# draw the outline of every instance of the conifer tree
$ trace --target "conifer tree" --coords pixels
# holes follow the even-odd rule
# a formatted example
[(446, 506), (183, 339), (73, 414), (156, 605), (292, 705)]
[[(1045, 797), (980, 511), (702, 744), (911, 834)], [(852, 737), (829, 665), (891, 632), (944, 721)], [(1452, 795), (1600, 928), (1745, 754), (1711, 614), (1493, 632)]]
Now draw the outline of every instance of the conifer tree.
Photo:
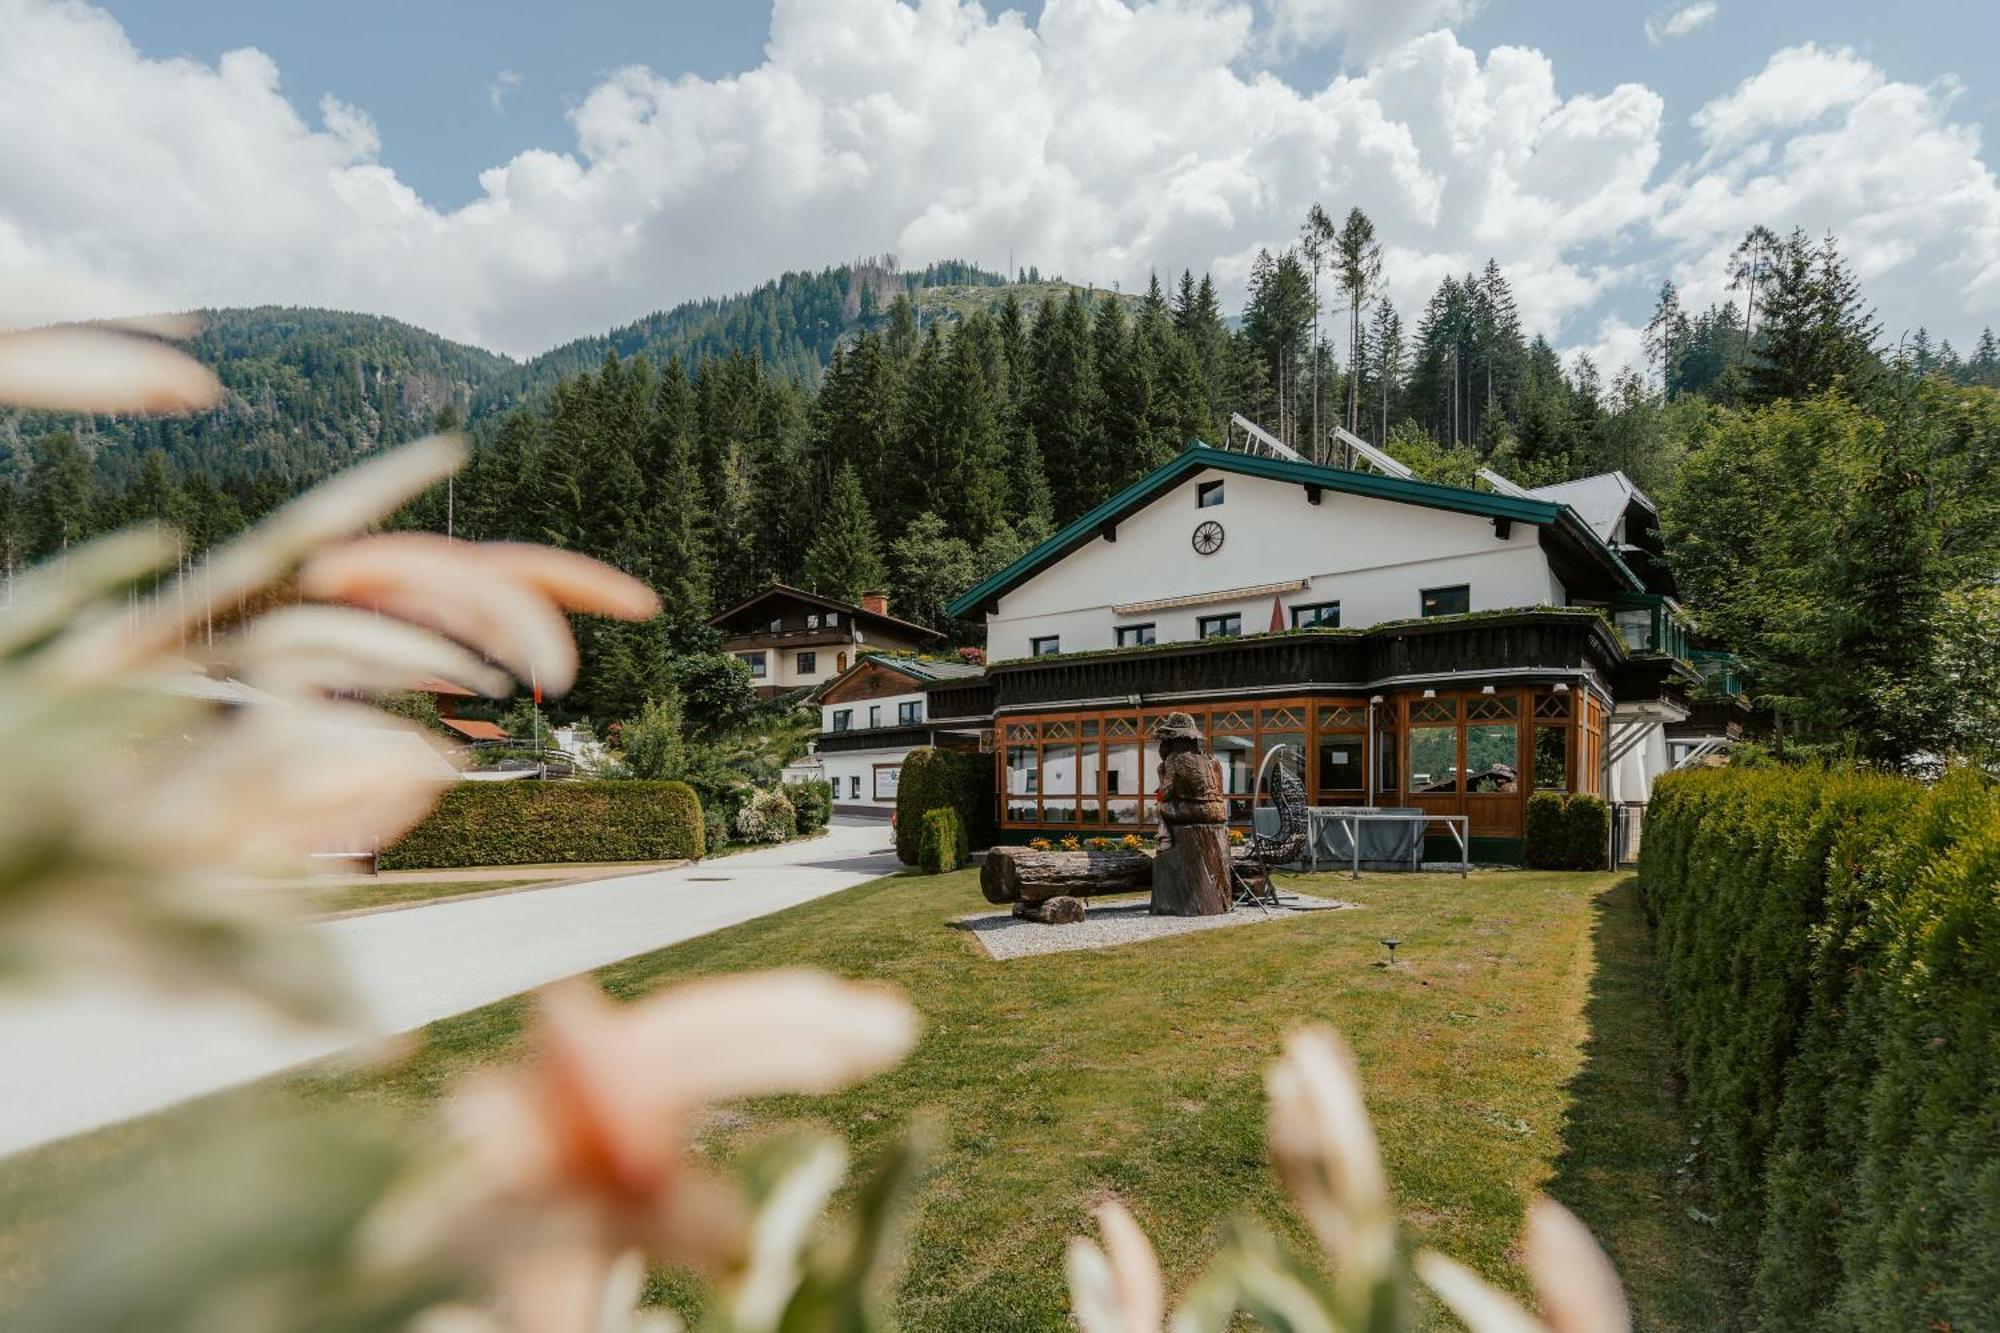
[(1358, 433), (1361, 428), (1361, 375), (1365, 360), (1362, 352), (1364, 313), (1381, 282), (1382, 259), (1381, 247), (1371, 220), (1357, 207), (1351, 209), (1334, 243), (1335, 266), (1346, 300), (1349, 319), (1349, 391), (1346, 416), (1346, 429)]
[(1098, 424), (1098, 385), (1092, 349), (1090, 316), (1079, 292), (1072, 290), (1065, 301), (1045, 303), (1038, 311), (1030, 341), (1030, 377), (1028, 422), (1042, 455), (1058, 522), (1066, 521), (1101, 501), (1093, 436)]
[(24, 511), (27, 552), (30, 560), (40, 560), (61, 553), (93, 532), (94, 482), (89, 458), (73, 435), (65, 431), (46, 434), (30, 443), (30, 470), (26, 481)]
[(808, 588), (823, 595), (850, 602), (883, 584), (885, 573), (875, 528), (855, 468), (845, 464), (837, 471), (825, 507), (819, 517), (816, 535), (806, 557), (804, 578)]

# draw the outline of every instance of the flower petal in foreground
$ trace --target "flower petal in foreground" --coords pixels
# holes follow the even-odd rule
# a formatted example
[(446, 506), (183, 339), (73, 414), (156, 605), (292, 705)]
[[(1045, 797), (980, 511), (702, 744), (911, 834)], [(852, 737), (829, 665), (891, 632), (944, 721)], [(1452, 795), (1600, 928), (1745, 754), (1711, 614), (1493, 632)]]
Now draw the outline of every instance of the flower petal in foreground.
[(1622, 1333), (1630, 1327), (1629, 1308), (1617, 1273), (1587, 1228), (1568, 1210), (1544, 1196), (1529, 1205), (1525, 1251), (1526, 1266), (1544, 1310), (1544, 1316), (1554, 1333)]
[(241, 663), (243, 677), (263, 688), (285, 694), (362, 693), (408, 690), (425, 677), (440, 678), (492, 697), (503, 697), (511, 687), (510, 678), (458, 645), (410, 624), (349, 608), (309, 605), (279, 609), (259, 618), (224, 654), (225, 660)]
[(482, 564), (496, 574), (538, 590), (566, 610), (634, 621), (649, 619), (661, 613), (659, 596), (647, 585), (599, 561), (573, 552), (529, 543), (497, 542), (478, 545)]
[(556, 695), (565, 692), (574, 680), (578, 659), (567, 621), (543, 593), (496, 573), (485, 563), (480, 546), (427, 534), (403, 533), (364, 538), (328, 550), (309, 561), (300, 574), (300, 590), (308, 597), (350, 604), (435, 628), (508, 668), (520, 680), (536, 679)]
[(1513, 1298), (1456, 1261), (1426, 1250), (1415, 1258), (1419, 1275), (1474, 1333), (1626, 1333), (1630, 1328), (1629, 1310), (1620, 1283), (1610, 1263), (1587, 1229), (1568, 1211), (1547, 1198), (1537, 1198), (1529, 1209), (1525, 1250), (1526, 1267), (1543, 1310), (1543, 1320), (1537, 1320)]
[(1388, 1189), (1376, 1139), (1361, 1095), (1354, 1060), (1344, 1041), (1329, 1028), (1306, 1028), (1288, 1035), (1281, 1058), (1267, 1074), (1269, 1140), (1281, 1177), (1320, 1244), (1337, 1263), (1373, 1271), (1392, 1260), (1395, 1241), (1393, 1220), (1387, 1216)]
[(1066, 1262), (1074, 1314), (1083, 1333), (1159, 1333), (1165, 1316), (1164, 1282), (1155, 1252), (1129, 1211), (1119, 1202), (1111, 1199), (1095, 1211), (1105, 1247), (1102, 1251), (1083, 1238), (1073, 1236), (1067, 1247)]
[(58, 412), (164, 414), (189, 412), (210, 407), (221, 398), (221, 386), (214, 373), (185, 354), (156, 341), (105, 329), (70, 325), (0, 334), (0, 404)]
[(501, 1249), (595, 1255), (604, 1263), (631, 1247), (658, 1261), (708, 1267), (743, 1262), (750, 1246), (748, 1202), (688, 1153), (701, 1109), (711, 1101), (769, 1092), (832, 1092), (897, 1063), (914, 1043), (918, 1021), (908, 1002), (891, 991), (806, 972), (778, 972), (699, 981), (629, 1005), (615, 1003), (586, 981), (571, 981), (543, 992), (530, 1061), (521, 1068), (471, 1081), (453, 1096), (452, 1111), (459, 1138), (469, 1147), (469, 1200), (458, 1209), (469, 1225), (510, 1227)]

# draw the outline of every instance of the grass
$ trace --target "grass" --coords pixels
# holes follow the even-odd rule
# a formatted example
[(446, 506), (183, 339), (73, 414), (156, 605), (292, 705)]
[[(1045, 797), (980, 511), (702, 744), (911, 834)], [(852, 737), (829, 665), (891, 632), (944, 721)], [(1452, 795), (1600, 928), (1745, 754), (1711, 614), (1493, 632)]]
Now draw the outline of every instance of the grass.
[[(863, 1158), (919, 1115), (935, 1124), (941, 1144), (925, 1189), (898, 1311), (908, 1329), (1026, 1330), (1066, 1327), (1060, 1247), (1108, 1192), (1125, 1198), (1153, 1238), (1176, 1285), (1192, 1278), (1231, 1213), (1251, 1212), (1301, 1240), (1266, 1161), (1261, 1078), (1286, 1029), (1310, 1020), (1336, 1024), (1355, 1047), (1397, 1195), (1419, 1242), (1445, 1250), (1519, 1291), (1513, 1248), (1528, 1194), (1551, 1188), (1592, 1223), (1630, 1278), (1641, 1329), (1712, 1328), (1723, 1302), (1716, 1267), (1689, 1237), (1670, 1182), (1680, 1140), (1662, 1035), (1646, 984), (1645, 928), (1630, 890), (1601, 875), (1506, 873), (1369, 877), (1329, 889), (1369, 907), (1125, 947), (995, 963), (949, 921), (984, 906), (970, 870), (940, 877), (891, 877), (603, 970), (612, 992), (634, 997), (688, 976), (792, 963), (900, 984), (925, 1013), (925, 1039), (903, 1067), (831, 1099), (777, 1099), (716, 1117), (704, 1146), (723, 1155), (781, 1122), (820, 1121), (847, 1135)], [(527, 1006), (511, 1000), (434, 1025), (422, 1050), (388, 1073), (308, 1076), (267, 1085), (17, 1157), (0, 1176), (0, 1289), (36, 1271), (56, 1217), (77, 1201), (162, 1154), (198, 1118), (307, 1102), (355, 1108), (420, 1108), (459, 1074), (513, 1053)], [(1397, 968), (1382, 968), (1384, 935), (1400, 937)]]
[(443, 899), (500, 890), (531, 887), (550, 883), (548, 879), (501, 878), (492, 880), (386, 881), (314, 887), (305, 890), (309, 910), (321, 913), (343, 912)]

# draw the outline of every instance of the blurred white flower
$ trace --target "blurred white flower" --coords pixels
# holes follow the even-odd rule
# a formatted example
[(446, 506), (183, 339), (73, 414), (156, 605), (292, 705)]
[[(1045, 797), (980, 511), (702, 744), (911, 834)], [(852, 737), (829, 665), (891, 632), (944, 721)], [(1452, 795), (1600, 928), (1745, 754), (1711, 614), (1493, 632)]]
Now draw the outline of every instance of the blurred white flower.
[(1095, 1210), (1104, 1245), (1102, 1250), (1081, 1237), (1073, 1237), (1067, 1245), (1066, 1262), (1074, 1316), (1083, 1333), (1160, 1333), (1165, 1315), (1164, 1283), (1158, 1260), (1146, 1237), (1123, 1204), (1111, 1199)]
[(586, 981), (569, 982), (543, 993), (529, 1061), (517, 1070), (472, 1078), (453, 1095), (448, 1112), (467, 1153), (459, 1168), (406, 1205), (394, 1244), (421, 1247), (446, 1237), (471, 1238), (483, 1254), (505, 1256), (495, 1273), (510, 1324), (535, 1333), (572, 1333), (616, 1256), (635, 1248), (654, 1260), (711, 1269), (744, 1265), (754, 1247), (749, 1206), (738, 1190), (692, 1157), (690, 1149), (701, 1111), (712, 1102), (782, 1092), (827, 1093), (896, 1064), (914, 1044), (918, 1023), (912, 1007), (896, 992), (800, 971), (739, 975), (692, 983), (631, 1004), (616, 1004)]
[(365, 607), (436, 628), (509, 668), (518, 678), (534, 679), (556, 694), (568, 690), (577, 669), (576, 651), (561, 608), (640, 620), (659, 613), (658, 598), (647, 586), (594, 560), (550, 549), (511, 543), (470, 544), (429, 534), (403, 533), (366, 538), (328, 549), (308, 562), (300, 576), (300, 590), (307, 596)]
[(211, 406), (220, 398), (221, 385), (212, 372), (191, 358), (155, 340), (101, 326), (62, 325), (23, 331), (0, 331), (0, 404), (50, 411), (101, 414), (180, 414)]
[(1337, 1266), (1375, 1272), (1394, 1262), (1396, 1227), (1388, 1206), (1388, 1188), (1372, 1126), (1365, 1109), (1353, 1056), (1340, 1036), (1328, 1028), (1307, 1028), (1287, 1036), (1282, 1055), (1267, 1074), (1269, 1140), (1281, 1178), (1318, 1241)]
[(1571, 1213), (1549, 1199), (1537, 1198), (1528, 1211), (1524, 1261), (1543, 1310), (1543, 1319), (1536, 1319), (1511, 1297), (1456, 1261), (1431, 1251), (1421, 1252), (1415, 1261), (1418, 1274), (1474, 1333), (1628, 1333), (1630, 1318), (1622, 1287), (1607, 1257), (1586, 1229)]

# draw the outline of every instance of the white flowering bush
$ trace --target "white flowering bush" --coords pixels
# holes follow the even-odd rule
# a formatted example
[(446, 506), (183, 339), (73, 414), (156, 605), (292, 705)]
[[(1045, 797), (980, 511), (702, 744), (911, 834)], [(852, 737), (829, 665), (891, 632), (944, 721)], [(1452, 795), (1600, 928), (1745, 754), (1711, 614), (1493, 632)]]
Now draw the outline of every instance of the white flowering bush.
[(752, 842), (782, 842), (796, 835), (796, 811), (791, 801), (780, 787), (754, 789), (736, 815), (736, 832), (742, 840)]

